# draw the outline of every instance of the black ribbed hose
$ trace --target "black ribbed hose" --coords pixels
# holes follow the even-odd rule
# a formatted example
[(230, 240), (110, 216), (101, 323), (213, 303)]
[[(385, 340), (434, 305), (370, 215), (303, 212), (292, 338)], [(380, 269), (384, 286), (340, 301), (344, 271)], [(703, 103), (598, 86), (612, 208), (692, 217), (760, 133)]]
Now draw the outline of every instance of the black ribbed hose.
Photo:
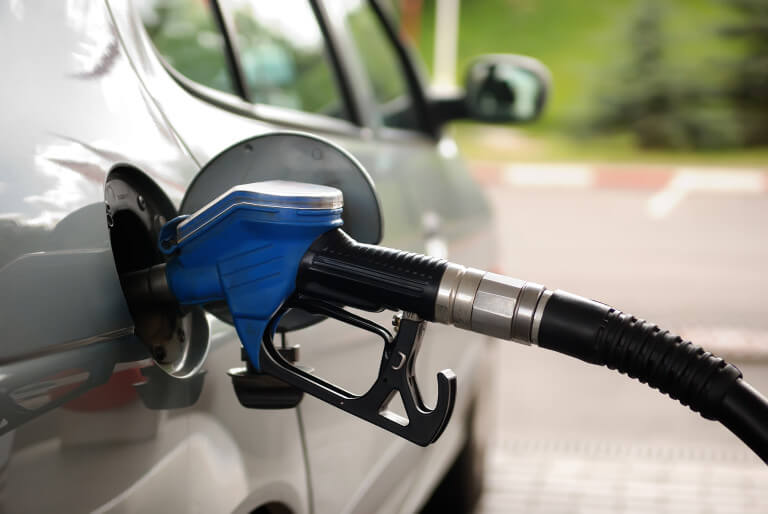
[(645, 383), (677, 400), (708, 419), (720, 421), (768, 463), (768, 401), (742, 379), (742, 374), (737, 368), (697, 346), (650, 323), (623, 313), (603, 304), (557, 290), (548, 301), (541, 319), (538, 342), (541, 347), (567, 354), (593, 364), (604, 365)]

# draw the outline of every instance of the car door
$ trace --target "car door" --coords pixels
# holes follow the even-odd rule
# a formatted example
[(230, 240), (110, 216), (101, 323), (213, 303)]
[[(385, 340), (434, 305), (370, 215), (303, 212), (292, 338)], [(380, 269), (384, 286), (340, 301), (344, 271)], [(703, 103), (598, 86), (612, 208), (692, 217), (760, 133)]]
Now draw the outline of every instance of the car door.
[[(294, 0), (277, 3), (222, 1), (220, 15), (230, 39), (230, 65), (239, 84), (222, 83), (219, 77), (198, 68), (183, 69), (182, 61), (164, 62), (157, 55), (158, 35), (146, 30), (126, 13), (126, 30), (137, 32), (132, 49), (138, 67), (153, 97), (199, 162), (205, 162), (236, 141), (275, 130), (296, 129), (318, 134), (334, 141), (360, 159), (371, 174), (381, 197), (385, 228), (384, 244), (424, 252), (426, 239), (421, 223), (423, 217), (442, 218), (442, 231), (429, 234), (432, 241), (448, 240), (448, 249), (466, 262), (484, 265), (482, 222), (488, 214), (473, 184), (468, 179), (449, 140), (438, 143), (428, 132), (424, 113), (414, 109), (400, 119), (413, 127), (395, 128), (384, 126), (378, 107), (366, 107), (373, 97), (373, 85), (347, 28), (347, 15), (365, 6), (365, 21), (381, 32), (386, 28), (371, 4), (345, 5), (337, 13), (335, 4)], [(452, 425), (435, 451), (422, 449), (312, 398), (305, 398), (298, 409), (305, 431), (310, 474), (317, 512), (392, 510), (425, 497), (460, 445), (463, 427), (459, 422)], [(380, 357), (380, 342), (357, 330), (329, 321), (288, 335), (288, 342), (302, 344), (302, 362), (315, 368), (316, 373), (356, 392), (363, 392), (373, 382)], [(427, 396), (434, 396), (436, 366), (447, 363), (471, 377), (472, 358), (462, 359), (470, 345), (452, 341), (437, 329), (432, 339), (439, 339), (440, 351), (425, 350), (418, 369)], [(380, 32), (384, 53), (396, 52), (390, 60), (410, 97), (417, 85), (405, 77), (405, 65), (388, 33)], [(243, 411), (239, 419), (264, 416), (263, 411)], [(254, 446), (269, 444), (269, 439), (253, 433)], [(366, 315), (389, 325), (389, 314)], [(459, 418), (467, 403), (460, 401), (457, 410)], [(474, 243), (467, 238), (471, 226)]]
[[(376, 180), (384, 210), (385, 238), (382, 244), (419, 252), (437, 251), (457, 261), (488, 268), (491, 254), (486, 204), (463, 166), (452, 139), (435, 137), (427, 116), (423, 90), (380, 5), (372, 2), (347, 0), (323, 4), (339, 48), (346, 58), (348, 74), (356, 79), (356, 90), (365, 126), (371, 131), (370, 141), (356, 147), (354, 152)], [(436, 445), (423, 449), (309, 400), (302, 405), (316, 503), (321, 512), (344, 511), (413, 510), (450, 463), (464, 436), (462, 420), (473, 394), (470, 386), (482, 344), (471, 344), (475, 338), (434, 324), (428, 328), (417, 366), (417, 380), (430, 405), (435, 401), (437, 371), (451, 367), (458, 373), (460, 385), (455, 418)], [(377, 361), (375, 341), (359, 333), (357, 339), (337, 348), (307, 343), (305, 353), (312, 365), (332, 373), (339, 382), (361, 387), (371, 383)], [(335, 456), (356, 456), (355, 466), (337, 467)], [(383, 326), (390, 323), (390, 314), (383, 313), (375, 317)]]
[[(232, 53), (231, 69), (244, 70), (234, 74), (239, 86), (222, 77), (222, 61), (217, 66), (202, 66), (190, 55), (171, 53), (173, 49), (198, 44), (197, 35), (192, 34), (192, 41), (184, 45), (174, 40), (178, 29), (171, 24), (166, 28), (154, 26), (151, 13), (132, 13), (127, 6), (113, 1), (115, 16), (125, 33), (137, 36), (127, 40), (127, 45), (148, 90), (198, 162), (204, 163), (233, 143), (264, 133), (289, 129), (314, 133), (332, 139), (356, 156), (373, 143), (369, 130), (360, 121), (356, 113), (357, 103), (350, 99), (354, 85), (346, 80), (342, 63), (327, 44), (325, 30), (316, 16), (318, 6), (304, 0), (277, 3), (220, 1), (222, 22), (229, 30)], [(360, 478), (383, 457), (381, 445), (365, 445), (366, 452), (338, 450), (339, 445), (354, 442), (358, 433), (373, 434), (374, 438), (391, 440), (393, 436), (311, 398), (305, 398), (297, 413), (304, 418), (305, 406), (312, 404), (309, 422), (303, 422), (307, 432), (326, 440), (330, 444), (311, 443), (319, 448), (334, 448), (331, 461), (318, 460), (318, 469), (325, 475), (325, 465), (333, 461), (340, 472), (338, 484), (343, 492), (331, 502), (322, 501), (326, 497), (334, 497), (340, 490), (320, 484), (313, 486), (316, 510), (320, 512), (335, 512), (362, 491)], [(356, 329), (342, 328), (328, 321), (288, 336), (288, 342), (301, 344), (308, 364), (316, 367), (317, 373), (354, 390), (372, 384), (373, 374), (358, 376), (355, 370), (365, 368), (375, 374), (381, 350), (379, 341), (370, 341)], [(271, 412), (240, 408), (237, 412), (218, 408), (220, 415), (238, 422), (225, 424), (236, 431), (238, 441), (256, 453), (269, 454), (279, 432), (259, 433), (249, 421), (274, 416)], [(372, 177), (383, 194), (386, 223), (408, 219), (407, 202), (399, 195), (387, 193), (399, 188), (396, 178), (385, 171)], [(237, 349), (236, 336), (232, 329), (213, 321), (212, 329), (220, 333), (222, 348)], [(316, 348), (331, 348), (330, 370), (322, 359), (314, 359), (311, 354)], [(208, 380), (230, 389), (231, 401), (236, 401), (224, 373)], [(231, 358), (230, 366), (239, 365), (238, 359), (228, 349), (211, 354)], [(313, 87), (306, 88), (301, 70), (310, 70)], [(321, 98), (313, 94), (318, 87), (337, 94)], [(410, 229), (405, 222), (392, 225), (405, 233)], [(395, 245), (408, 237), (390, 237), (389, 244)]]

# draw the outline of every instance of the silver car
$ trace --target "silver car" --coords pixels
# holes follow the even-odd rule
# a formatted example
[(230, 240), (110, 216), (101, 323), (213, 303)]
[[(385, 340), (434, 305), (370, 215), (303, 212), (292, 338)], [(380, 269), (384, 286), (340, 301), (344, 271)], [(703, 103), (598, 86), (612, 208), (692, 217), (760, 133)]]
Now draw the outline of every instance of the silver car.
[[(508, 93), (483, 92), (483, 84), (512, 84), (527, 64), (497, 56), (478, 61), (471, 69), (478, 91), (437, 98), (428, 94), (383, 5), (358, 0), (261, 2), (256, 0), (72, 0), (51, 2), (6, 1), (0, 9), (1, 102), (0, 181), (0, 509), (4, 512), (410, 512), (447, 502), (468, 502), (476, 492), (488, 423), (482, 421), (490, 385), (488, 340), (440, 326), (429, 327), (416, 372), (426, 398), (435, 398), (435, 371), (452, 367), (460, 380), (454, 418), (438, 442), (424, 449), (308, 396), (295, 409), (246, 409), (239, 404), (226, 370), (242, 363), (236, 331), (212, 311), (164, 312), (149, 306), (129, 306), (121, 288), (120, 275), (158, 262), (157, 230), (177, 213), (199, 170), (221, 151), (239, 141), (276, 131), (295, 130), (319, 135), (346, 149), (364, 165), (378, 189), (384, 221), (383, 245), (448, 256), (453, 260), (484, 269), (494, 268), (494, 251), (487, 204), (459, 158), (454, 142), (441, 134), (440, 124), (457, 117), (516, 119)], [(376, 377), (380, 349), (373, 335), (327, 321), (286, 334), (290, 344), (301, 344), (301, 360), (327, 379), (359, 393)], [(506, 64), (514, 68), (509, 80), (494, 76)], [(387, 313), (366, 314), (381, 324), (391, 321)], [(534, 110), (540, 109), (544, 94), (537, 93)]]

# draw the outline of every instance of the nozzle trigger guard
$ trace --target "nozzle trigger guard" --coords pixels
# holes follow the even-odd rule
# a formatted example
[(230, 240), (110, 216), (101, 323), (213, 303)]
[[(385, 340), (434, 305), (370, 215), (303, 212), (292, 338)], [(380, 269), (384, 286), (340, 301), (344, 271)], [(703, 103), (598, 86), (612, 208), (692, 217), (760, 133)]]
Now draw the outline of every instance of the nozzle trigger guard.
[[(302, 390), (308, 394), (421, 446), (426, 446), (436, 441), (446, 426), (452, 413), (456, 396), (456, 376), (452, 370), (444, 370), (437, 373), (438, 387), (437, 404), (431, 411), (423, 402), (414, 374), (414, 365), (427, 322), (404, 315), (394, 339), (384, 327), (328, 303), (304, 297), (293, 298), (273, 319), (264, 333), (259, 361), (261, 371), (272, 375)], [(378, 377), (367, 393), (358, 396), (294, 366), (280, 355), (274, 344), (274, 335), (279, 318), (290, 307), (298, 307), (312, 313), (325, 315), (378, 335), (385, 341)], [(388, 411), (386, 407), (395, 394), (400, 394), (408, 419)]]

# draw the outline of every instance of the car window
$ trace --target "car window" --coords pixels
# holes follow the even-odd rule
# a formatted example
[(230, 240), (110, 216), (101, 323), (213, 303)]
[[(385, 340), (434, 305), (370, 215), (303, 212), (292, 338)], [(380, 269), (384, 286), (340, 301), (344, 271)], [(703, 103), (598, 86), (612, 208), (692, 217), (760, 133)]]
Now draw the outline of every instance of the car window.
[(235, 88), (227, 63), (225, 41), (208, 2), (197, 0), (143, 0), (138, 2), (139, 12), (145, 28), (157, 50), (169, 65), (186, 77), (196, 82), (215, 89), (235, 94)]
[(235, 40), (241, 67), (252, 102), (284, 107), (341, 118), (347, 118), (344, 101), (336, 77), (323, 32), (308, 0), (282, 0), (278, 2), (268, 2), (261, 0), (230, 0), (225, 4), (234, 23)]
[(363, 64), (371, 85), (375, 99), (378, 105), (378, 112), (381, 124), (388, 127), (406, 129), (420, 129), (419, 117), (414, 107), (408, 84), (401, 61), (377, 14), (366, 0), (343, 0), (346, 23)]

